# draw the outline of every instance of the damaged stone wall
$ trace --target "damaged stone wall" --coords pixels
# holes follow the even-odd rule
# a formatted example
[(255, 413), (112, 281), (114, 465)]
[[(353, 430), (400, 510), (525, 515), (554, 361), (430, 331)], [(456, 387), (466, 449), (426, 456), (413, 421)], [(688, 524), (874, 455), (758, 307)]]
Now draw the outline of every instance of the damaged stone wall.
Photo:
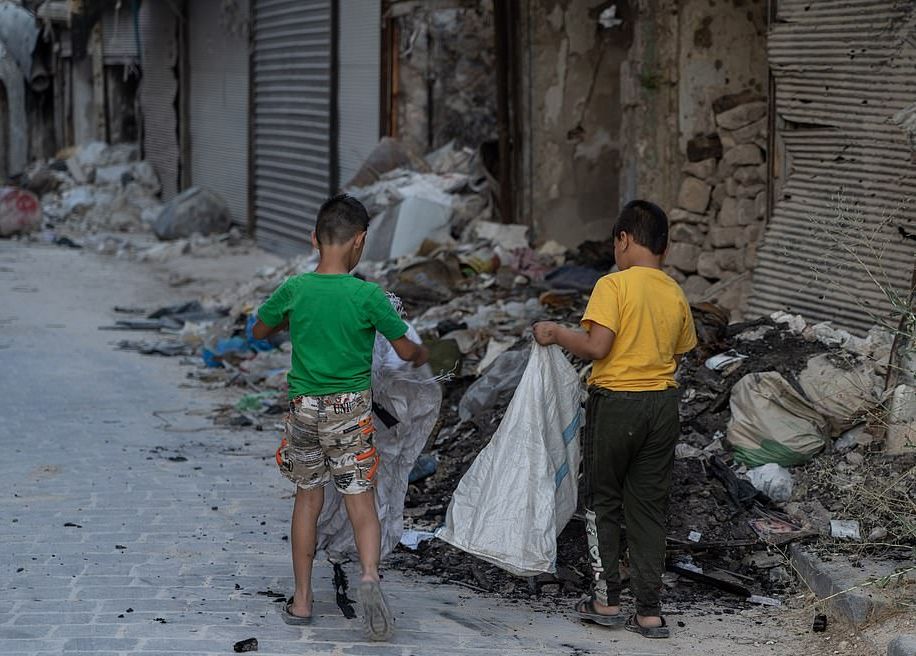
[(455, 2), (453, 7), (414, 5), (404, 8), (395, 5), (392, 10), (398, 36), (397, 89), (397, 136), (422, 153), (438, 148), (455, 139), (458, 145), (476, 148), (484, 141), (496, 138), (496, 91), (493, 10), (491, 0), (477, 0), (473, 2)]
[[(620, 205), (619, 181), (621, 118), (620, 70), (631, 41), (632, 22), (624, 19), (630, 10), (624, 2), (532, 0), (523, 7), (520, 27), (523, 143), (522, 162), (521, 216), (528, 218), (541, 238), (556, 240), (568, 246), (575, 246), (587, 239), (600, 239), (610, 236), (613, 219)], [(603, 11), (612, 6), (614, 15), (607, 14), (605, 23), (599, 21)]]
[(687, 158), (675, 208), (670, 211), (671, 239), (667, 261), (669, 273), (682, 283), (690, 299), (702, 298), (713, 284), (734, 280), (733, 284), (719, 286), (723, 291), (716, 296), (720, 305), (734, 312), (742, 306), (748, 286), (748, 276), (741, 276), (754, 266), (758, 241), (762, 234), (766, 208), (767, 103), (763, 97), (749, 92), (725, 96), (714, 101), (710, 117), (714, 119), (717, 130), (688, 140), (686, 148)]

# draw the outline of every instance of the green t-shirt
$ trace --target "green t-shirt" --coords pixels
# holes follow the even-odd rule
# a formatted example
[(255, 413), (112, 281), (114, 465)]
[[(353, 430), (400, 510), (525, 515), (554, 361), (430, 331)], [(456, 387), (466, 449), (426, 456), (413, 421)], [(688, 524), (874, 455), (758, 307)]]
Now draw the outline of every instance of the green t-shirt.
[(376, 330), (391, 341), (403, 337), (407, 331), (407, 326), (394, 309), (380, 287), (347, 274), (328, 274), (306, 273), (288, 278), (257, 311), (260, 321), (272, 328), (288, 317), (292, 349), (291, 369), (288, 374), (289, 398), (301, 396), (321, 396), (345, 392), (358, 392), (370, 388), (372, 359)]

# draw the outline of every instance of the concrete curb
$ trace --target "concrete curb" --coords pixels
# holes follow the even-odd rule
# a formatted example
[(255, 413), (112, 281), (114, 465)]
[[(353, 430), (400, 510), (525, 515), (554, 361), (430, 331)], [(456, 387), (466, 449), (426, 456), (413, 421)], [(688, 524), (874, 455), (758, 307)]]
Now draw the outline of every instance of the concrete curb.
[(887, 649), (887, 656), (916, 656), (916, 636), (910, 635), (899, 636), (890, 642)]
[(845, 577), (832, 563), (826, 563), (800, 545), (792, 544), (789, 549), (791, 563), (803, 580), (820, 599), (836, 595), (827, 604), (832, 611), (857, 628), (863, 626), (880, 611), (889, 608), (889, 604), (879, 595), (874, 595), (870, 588), (851, 590), (842, 594), (838, 594), (862, 582)]

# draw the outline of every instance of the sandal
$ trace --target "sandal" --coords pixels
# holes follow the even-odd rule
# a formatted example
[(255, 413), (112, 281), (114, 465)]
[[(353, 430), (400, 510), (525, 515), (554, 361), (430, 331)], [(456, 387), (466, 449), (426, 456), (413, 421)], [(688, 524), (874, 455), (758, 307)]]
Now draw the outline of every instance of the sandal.
[(575, 607), (575, 611), (579, 618), (584, 621), (610, 627), (616, 627), (624, 624), (625, 617), (622, 612), (610, 615), (598, 613), (594, 605), (595, 599), (587, 597), (580, 600)]
[(358, 597), (362, 607), (364, 623), (370, 639), (374, 641), (386, 641), (390, 639), (393, 633), (393, 617), (385, 599), (378, 581), (365, 581), (360, 583), (358, 590)]
[(293, 597), (290, 597), (284, 605), (281, 611), (281, 616), (284, 622), (289, 625), (300, 626), (308, 625), (312, 623), (312, 616), (302, 616), (292, 613), (291, 608), (293, 601)]
[(639, 624), (636, 613), (626, 620), (625, 628), (629, 631), (635, 632), (647, 638), (664, 639), (670, 637), (670, 630), (664, 617), (661, 617), (662, 626), (654, 627), (646, 627)]

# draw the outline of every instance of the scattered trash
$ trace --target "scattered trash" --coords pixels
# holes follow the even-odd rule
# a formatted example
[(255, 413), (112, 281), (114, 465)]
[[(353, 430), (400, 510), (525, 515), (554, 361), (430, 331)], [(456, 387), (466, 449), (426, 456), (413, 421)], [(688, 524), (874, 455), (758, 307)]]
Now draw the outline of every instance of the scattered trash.
[(709, 358), (705, 362), (705, 366), (712, 371), (721, 371), (729, 367), (746, 359), (747, 356), (742, 355), (732, 350)]
[(827, 615), (823, 614), (819, 614), (814, 617), (812, 626), (812, 630), (817, 633), (822, 633), (826, 631), (828, 624), (828, 620)]
[(887, 529), (883, 526), (879, 526), (870, 531), (867, 537), (867, 541), (871, 543), (879, 542), (887, 537), (888, 533)]
[(409, 473), (408, 482), (413, 483), (418, 482), (434, 474), (437, 469), (438, 463), (435, 457), (427, 454), (422, 454), (417, 460), (415, 464)]
[(409, 549), (414, 550), (418, 549), (421, 544), (435, 538), (435, 533), (427, 531), (420, 531), (409, 529), (404, 531), (404, 532), (399, 543)]
[(517, 351), (508, 351), (500, 355), (478, 380), (471, 385), (460, 401), (458, 413), (462, 421), (468, 421), (481, 411), (491, 406), (500, 394), (517, 388), (525, 369), (525, 364), (529, 357), (528, 349)]
[(765, 518), (757, 518), (749, 521), (749, 525), (758, 536), (765, 542), (775, 545), (781, 545), (814, 534), (813, 532), (804, 530), (800, 527), (786, 521), (776, 518), (769, 517)]
[(234, 653), (253, 652), (258, 651), (258, 642), (256, 638), (252, 637), (247, 639), (236, 642), (233, 646)]
[(778, 372), (750, 373), (741, 379), (731, 391), (731, 418), (728, 425), (728, 442), (732, 447), (737, 461), (752, 467), (768, 463), (776, 463), (787, 467), (804, 463), (824, 448), (829, 430), (827, 420)]
[(830, 536), (839, 539), (861, 540), (859, 521), (854, 520), (830, 520)]
[(786, 502), (791, 498), (794, 483), (791, 472), (776, 463), (769, 463), (748, 470), (746, 475), (756, 489), (762, 492), (773, 501)]
[(783, 605), (781, 601), (777, 599), (769, 597), (754, 594), (747, 598), (747, 602), (755, 604), (776, 607)]
[(700, 542), (702, 537), (702, 533), (695, 531), (691, 531), (688, 535), (688, 540), (696, 543)]
[(218, 195), (207, 189), (199, 187), (190, 187), (165, 204), (160, 211), (152, 226), (154, 234), (160, 239), (166, 241), (189, 237), (195, 233), (206, 236), (212, 233), (222, 233), (229, 230), (231, 223), (228, 207)]

